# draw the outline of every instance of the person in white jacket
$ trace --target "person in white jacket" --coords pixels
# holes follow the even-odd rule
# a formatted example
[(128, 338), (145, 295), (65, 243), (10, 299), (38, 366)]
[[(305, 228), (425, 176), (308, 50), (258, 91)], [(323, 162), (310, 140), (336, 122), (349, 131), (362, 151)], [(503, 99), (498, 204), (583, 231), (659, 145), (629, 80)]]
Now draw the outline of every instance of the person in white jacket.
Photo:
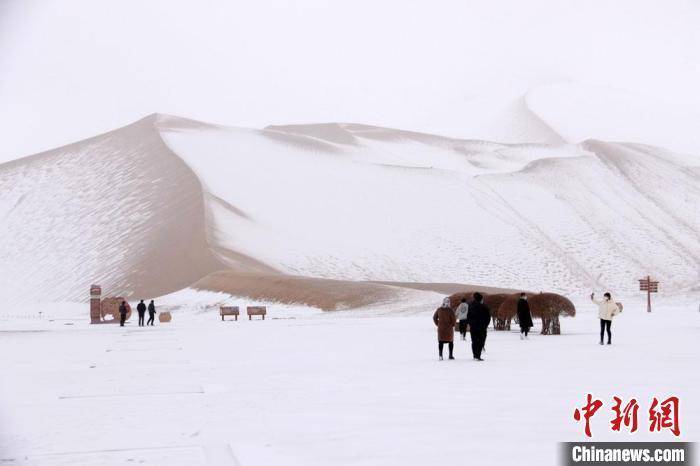
[(607, 331), (607, 338), (608, 336), (607, 344), (611, 345), (611, 324), (614, 316), (621, 312), (621, 311), (617, 304), (613, 301), (609, 292), (605, 292), (603, 300), (596, 300), (594, 292), (590, 295), (590, 299), (598, 306), (600, 322), (600, 345), (604, 345), (604, 332)]
[(459, 331), (461, 336), (461, 340), (466, 340), (467, 323), (467, 319), (468, 307), (466, 298), (462, 298), (460, 303), (455, 312), (457, 319), (459, 323)]

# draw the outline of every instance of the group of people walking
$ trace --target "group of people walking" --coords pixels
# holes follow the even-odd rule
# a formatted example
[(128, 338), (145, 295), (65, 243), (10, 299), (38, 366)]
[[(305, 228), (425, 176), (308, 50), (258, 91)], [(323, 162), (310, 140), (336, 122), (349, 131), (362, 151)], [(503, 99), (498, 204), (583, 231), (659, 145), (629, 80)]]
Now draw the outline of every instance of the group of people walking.
[[(151, 300), (147, 307), (143, 300), (141, 300), (137, 306), (138, 318), (138, 325), (141, 326), (147, 325), (154, 326), (154, 323), (156, 311), (155, 307), (154, 300)], [(120, 320), (120, 326), (124, 326), (127, 317), (128, 311), (127, 306), (125, 301), (122, 301), (119, 308)], [(149, 317), (147, 322), (144, 325), (145, 314), (148, 309)]]
[[(461, 336), (461, 340), (465, 341), (467, 331), (469, 331), (471, 340), (471, 347), (474, 360), (483, 362), (482, 353), (485, 347), (488, 326), (491, 320), (491, 311), (484, 301), (482, 293), (476, 292), (472, 295), (472, 301), (468, 304), (466, 298), (462, 298), (460, 303), (454, 311), (451, 306), (450, 298), (445, 298), (441, 307), (436, 310), (433, 316), (433, 322), (437, 326), (439, 359), (443, 361), (443, 350), (446, 343), (448, 347), (450, 360), (454, 360), (454, 337), (455, 327), (457, 327)], [(600, 345), (604, 345), (604, 331), (607, 331), (607, 344), (611, 345), (611, 325), (613, 317), (622, 311), (618, 305), (613, 301), (610, 292), (605, 292), (603, 300), (596, 300), (593, 292), (589, 298), (598, 306), (600, 322)], [(529, 340), (528, 334), (533, 325), (532, 317), (526, 293), (521, 293), (517, 303), (517, 316), (520, 329), (520, 340)]]
[(436, 310), (433, 316), (433, 320), (438, 329), (438, 345), (439, 359), (443, 360), (443, 348), (447, 343), (449, 351), (449, 359), (453, 359), (455, 325), (458, 327), (462, 340), (466, 340), (466, 331), (470, 333), (473, 358), (478, 361), (483, 361), (482, 356), (487, 336), (487, 329), (491, 319), (491, 312), (489, 308), (484, 302), (484, 298), (481, 293), (477, 292), (472, 295), (473, 299), (469, 304), (464, 297), (455, 311), (452, 310), (450, 299), (445, 298), (441, 307)]

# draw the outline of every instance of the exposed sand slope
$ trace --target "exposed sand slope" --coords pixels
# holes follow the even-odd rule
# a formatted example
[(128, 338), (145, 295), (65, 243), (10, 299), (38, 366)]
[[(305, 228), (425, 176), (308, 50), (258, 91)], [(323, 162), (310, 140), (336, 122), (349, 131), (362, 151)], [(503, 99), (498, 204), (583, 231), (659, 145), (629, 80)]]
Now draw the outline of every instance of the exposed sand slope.
[(425, 291), (430, 291), (446, 295), (453, 294), (459, 292), (474, 292), (478, 291), (484, 293), (514, 293), (524, 290), (508, 288), (499, 288), (487, 286), (461, 284), (457, 283), (428, 283), (406, 282), (375, 282), (378, 283), (392, 286)]
[[(501, 289), (471, 285), (443, 283), (377, 282), (338, 280), (277, 274), (270, 275), (245, 273), (233, 271), (219, 271), (208, 275), (190, 286), (194, 289), (229, 293), (234, 296), (246, 297), (254, 300), (271, 301), (288, 304), (302, 304), (328, 311), (358, 308), (384, 304), (392, 302), (414, 300), (424, 292), (440, 293), (445, 295), (460, 291), (480, 291), (489, 293), (502, 292), (514, 292), (515, 290)], [(439, 305), (439, 299), (434, 298), (434, 305)], [(429, 293), (423, 293), (428, 300)]]
[(396, 301), (408, 294), (406, 288), (358, 281), (338, 280), (285, 275), (267, 275), (239, 273), (234, 271), (223, 271), (210, 274), (192, 285), (193, 289), (224, 292), (236, 296), (246, 297), (254, 300), (278, 302), (288, 304), (300, 304), (318, 308), (326, 311), (358, 308)]
[(20, 300), (85, 300), (90, 283), (101, 283), (106, 294), (113, 292), (130, 296), (151, 296), (167, 293), (186, 286), (206, 274), (223, 267), (210, 252), (206, 240), (204, 206), (200, 182), (188, 167), (164, 145), (158, 132), (154, 130), (155, 115), (126, 127), (83, 141), (0, 166), (0, 256), (1, 260), (0, 287), (4, 302)]

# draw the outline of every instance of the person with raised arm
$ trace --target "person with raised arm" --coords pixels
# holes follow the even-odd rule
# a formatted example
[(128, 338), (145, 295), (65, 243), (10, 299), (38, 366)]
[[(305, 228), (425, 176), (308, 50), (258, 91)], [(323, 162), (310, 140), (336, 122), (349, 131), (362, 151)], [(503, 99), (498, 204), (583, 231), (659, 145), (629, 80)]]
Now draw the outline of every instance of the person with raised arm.
[(610, 292), (605, 292), (603, 300), (599, 300), (595, 299), (595, 293), (591, 293), (590, 298), (592, 302), (598, 306), (598, 310), (600, 322), (600, 345), (604, 345), (604, 333), (607, 332), (607, 344), (611, 346), (611, 325), (613, 317), (621, 312), (619, 306), (613, 301)]

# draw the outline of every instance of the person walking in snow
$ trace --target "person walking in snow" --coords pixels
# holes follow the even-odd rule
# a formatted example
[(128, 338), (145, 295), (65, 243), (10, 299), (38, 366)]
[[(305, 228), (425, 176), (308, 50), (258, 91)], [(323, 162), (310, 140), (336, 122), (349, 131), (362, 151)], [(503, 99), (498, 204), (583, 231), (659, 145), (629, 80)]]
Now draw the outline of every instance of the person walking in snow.
[(123, 327), (126, 320), (127, 313), (126, 302), (122, 301), (119, 308), (120, 320), (120, 326), (122, 326)]
[(138, 326), (144, 326), (144, 319), (146, 310), (146, 306), (144, 302), (144, 300), (140, 300), (139, 304), (137, 305), (138, 317), (139, 318), (138, 322)]
[(436, 310), (433, 316), (433, 321), (437, 328), (439, 356), (439, 360), (443, 360), (443, 347), (446, 342), (448, 344), (449, 352), (449, 359), (454, 360), (453, 351), (454, 345), (453, 341), (454, 337), (454, 329), (456, 322), (455, 312), (452, 310), (449, 298), (445, 298), (441, 307)]
[(150, 325), (153, 326), (154, 324), (154, 320), (156, 311), (154, 303), (154, 300), (151, 300), (148, 306), (149, 319), (148, 320), (146, 324), (146, 325)]
[(462, 298), (460, 303), (456, 310), (456, 317), (458, 321), (460, 336), (461, 334), (461, 340), (466, 341), (467, 319), (468, 307), (466, 298)]
[(611, 345), (611, 325), (613, 317), (621, 312), (619, 306), (613, 301), (609, 292), (605, 292), (603, 300), (596, 300), (593, 292), (590, 296), (591, 301), (598, 306), (600, 322), (600, 345), (604, 345), (604, 332), (607, 331), (607, 344)]
[(527, 299), (526, 293), (521, 293), (517, 305), (517, 315), (521, 332), (520, 337), (522, 339), (528, 339), (528, 334), (529, 330), (533, 325), (530, 308)]
[(484, 299), (480, 292), (473, 293), (473, 301), (468, 305), (467, 322), (469, 326), (472, 343), (472, 349), (474, 360), (483, 361), (481, 354), (485, 345), (487, 334), (487, 329), (491, 319), (491, 315), (488, 306), (484, 303)]

